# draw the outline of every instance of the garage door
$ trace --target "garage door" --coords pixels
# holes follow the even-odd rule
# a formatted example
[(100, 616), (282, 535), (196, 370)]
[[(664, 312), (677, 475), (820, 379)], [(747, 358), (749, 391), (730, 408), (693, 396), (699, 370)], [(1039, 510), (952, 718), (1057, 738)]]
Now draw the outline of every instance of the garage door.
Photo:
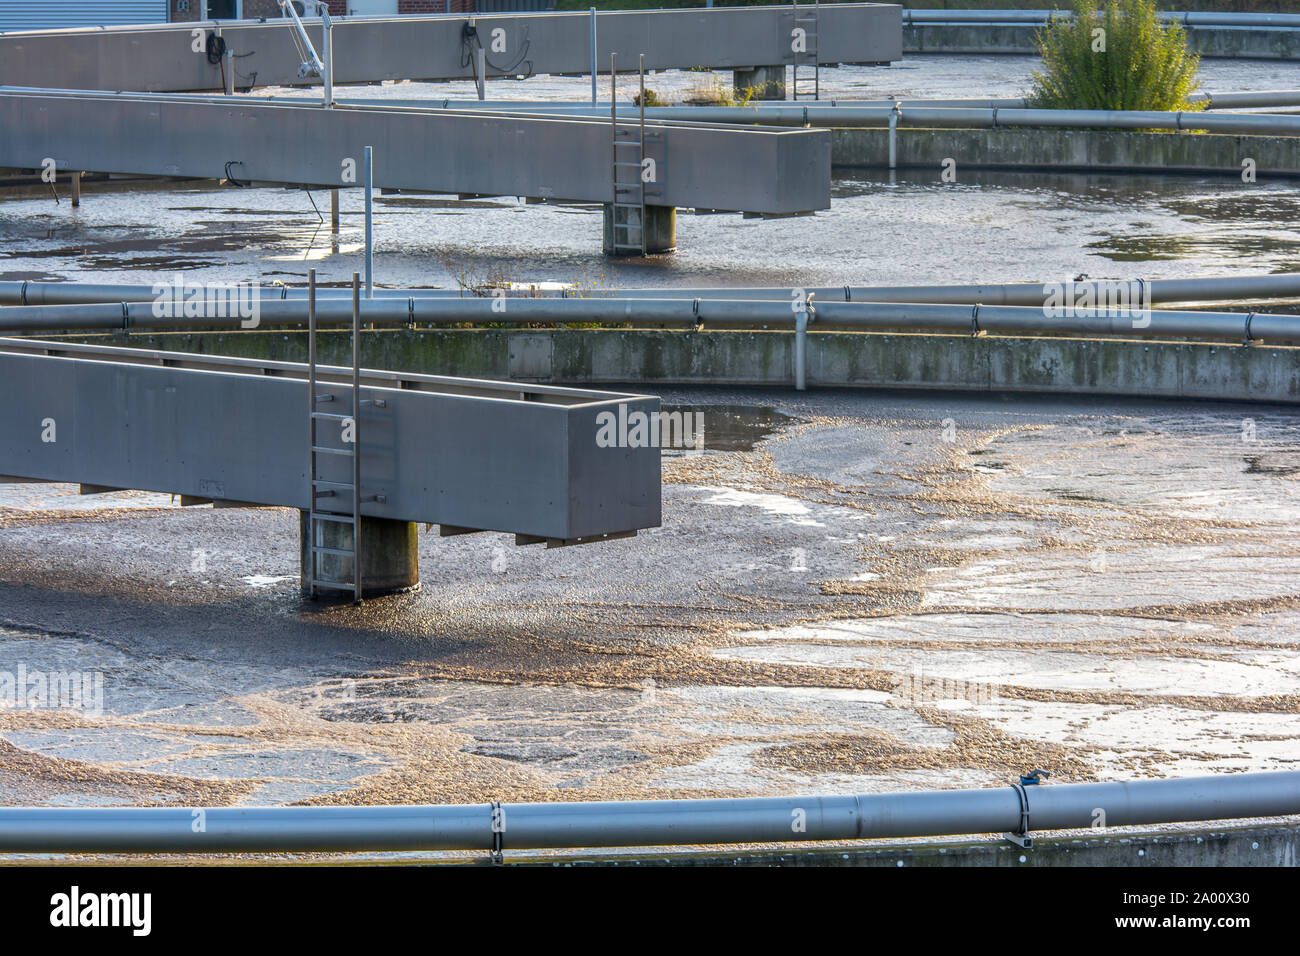
[(168, 0), (39, 0), (0, 0), (0, 31), (61, 28), (127, 24), (160, 23), (168, 21)]

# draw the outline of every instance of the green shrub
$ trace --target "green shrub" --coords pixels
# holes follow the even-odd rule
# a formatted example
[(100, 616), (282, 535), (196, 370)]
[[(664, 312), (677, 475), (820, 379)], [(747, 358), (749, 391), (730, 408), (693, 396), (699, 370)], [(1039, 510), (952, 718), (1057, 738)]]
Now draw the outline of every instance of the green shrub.
[(1197, 88), (1198, 56), (1188, 51), (1184, 29), (1175, 22), (1161, 23), (1152, 0), (1107, 0), (1103, 10), (1097, 11), (1095, 0), (1074, 0), (1073, 16), (1051, 20), (1036, 36), (1044, 68), (1034, 72), (1030, 105), (1038, 108), (1117, 110), (1190, 110), (1198, 108), (1187, 100)]
[[(650, 88), (646, 88), (645, 93), (645, 104), (646, 108), (655, 107), (667, 106), (672, 105), (654, 90)], [(633, 96), (633, 103), (636, 107), (641, 105), (641, 97), (639, 93)]]

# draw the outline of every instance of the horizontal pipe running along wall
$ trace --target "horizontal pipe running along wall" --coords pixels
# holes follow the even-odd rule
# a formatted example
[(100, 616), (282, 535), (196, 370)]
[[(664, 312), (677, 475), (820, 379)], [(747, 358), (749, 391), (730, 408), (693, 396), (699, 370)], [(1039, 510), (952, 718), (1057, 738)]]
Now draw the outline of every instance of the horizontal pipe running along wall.
[[(1139, 283), (1152, 304), (1226, 303), (1270, 299), (1300, 299), (1300, 272), (1256, 275), (1211, 276), (1174, 279), (1132, 279), (1070, 281), (1072, 295), (1086, 290), (1094, 303), (1103, 291), (1117, 283), (1132, 285)], [(892, 286), (810, 286), (803, 290), (817, 301), (896, 302), (1042, 306), (1055, 282)], [(174, 292), (174, 274), (159, 285), (24, 281), (0, 281), (0, 305), (62, 306), (101, 303), (123, 304), (153, 302)], [(785, 300), (792, 291), (785, 287), (677, 287), (648, 289), (601, 289), (599, 298)], [(459, 289), (384, 289), (373, 290), (376, 298), (471, 298)], [(540, 287), (526, 283), (507, 291), (508, 297), (562, 297), (586, 293), (559, 282)], [(254, 289), (261, 302), (304, 299), (308, 288), (275, 285)], [(346, 287), (317, 288), (317, 298), (350, 297), (352, 292)]]
[(204, 828), (192, 827), (194, 812), (186, 807), (138, 808), (0, 807), (0, 852), (180, 852), (512, 849), (794, 842), (1050, 830), (1094, 827), (1098, 807), (1105, 812), (1107, 827), (1286, 815), (1300, 812), (1300, 771), (1151, 780), (889, 793), (719, 799), (521, 803), (427, 806), (293, 807), (225, 807), (204, 809)]
[[(1278, 346), (1047, 337), (811, 332), (807, 336), (807, 382), (808, 386), (1104, 394), (1285, 403), (1300, 403), (1300, 349)], [(457, 329), (453, 330), (382, 331), (363, 334), (363, 365), (458, 376), (573, 385), (744, 385), (786, 387), (794, 383), (794, 332)], [(183, 333), (69, 337), (73, 341), (284, 361), (303, 361), (307, 336), (288, 332), (252, 331), (231, 333)], [(347, 353), (348, 332), (322, 332), (322, 361), (340, 361)]]
[[(1121, 130), (1013, 129), (902, 129), (896, 135), (896, 162), (899, 169), (930, 169), (938, 180), (945, 160), (955, 161), (956, 182), (961, 182), (962, 168), (1047, 169), (1118, 172), (1127, 171), (1201, 173), (1216, 173), (1239, 176), (1248, 169), (1257, 182), (1262, 177), (1300, 177), (1300, 142), (1295, 137), (1158, 133)], [(833, 129), (831, 154), (833, 166), (844, 168), (889, 168), (889, 132), (877, 129)]]
[[(914, 23), (903, 27), (903, 54), (939, 53), (944, 54), (1004, 54), (1021, 55), (1038, 53), (1034, 37), (1042, 29), (1041, 24), (1027, 23)], [(1186, 28), (1189, 48), (1205, 57), (1248, 58), (1290, 60), (1300, 59), (1300, 29), (1289, 27), (1251, 29), (1226, 26), (1191, 26)], [(951, 14), (959, 11), (926, 11)]]

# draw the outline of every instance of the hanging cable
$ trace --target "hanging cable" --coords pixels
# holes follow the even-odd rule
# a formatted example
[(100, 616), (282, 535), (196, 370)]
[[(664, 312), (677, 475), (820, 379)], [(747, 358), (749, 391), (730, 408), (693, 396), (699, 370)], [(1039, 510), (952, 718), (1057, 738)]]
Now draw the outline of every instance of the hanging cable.
[(484, 48), (475, 24), (467, 20), (463, 25), (461, 39), (461, 67), (471, 67), (477, 80), (475, 49), (484, 49), (484, 63), (501, 75), (516, 74), (521, 64), (527, 64), (523, 75), (533, 76), (533, 64), (527, 57), (531, 42), (529, 34), (529, 28), (525, 27), (520, 52), (514, 61), (508, 65), (501, 65), (492, 61)]

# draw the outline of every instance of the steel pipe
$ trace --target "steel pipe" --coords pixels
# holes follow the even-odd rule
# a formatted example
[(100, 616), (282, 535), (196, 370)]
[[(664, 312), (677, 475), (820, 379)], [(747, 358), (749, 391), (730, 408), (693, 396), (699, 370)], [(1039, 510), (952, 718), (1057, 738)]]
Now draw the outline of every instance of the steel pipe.
[[(1300, 117), (1280, 114), (1258, 113), (1074, 110), (1006, 108), (920, 107), (906, 105), (897, 119), (898, 127), (925, 128), (978, 128), (1011, 127), (1161, 129), (1180, 131), (1200, 130), (1225, 134), (1300, 136)], [(894, 113), (894, 106), (804, 106), (784, 105), (757, 110), (744, 107), (672, 107), (648, 110), (646, 115), (665, 120), (689, 116), (692, 120), (712, 124), (737, 124), (824, 128), (888, 128)]]
[[(899, 302), (819, 301), (817, 307), (818, 328), (1012, 334), (1076, 334), (1133, 337), (1183, 337), (1213, 340), (1300, 342), (1300, 314), (1157, 310), (1113, 307), (1085, 308), (1072, 305), (1085, 300), (1070, 293), (1057, 304), (1041, 296), (1037, 307)], [(494, 298), (376, 298), (362, 302), (362, 321), (378, 326), (440, 325), (462, 323), (569, 323), (644, 324), (648, 326), (797, 329), (789, 300), (698, 298), (529, 298), (509, 299), (506, 311), (497, 310)], [(148, 330), (252, 328), (243, 318), (157, 316), (151, 302), (70, 306), (17, 306), (0, 309), (0, 332), (53, 333), (78, 330)], [(303, 300), (261, 302), (257, 325), (302, 323), (308, 316)], [(346, 324), (351, 315), (346, 301), (336, 298), (317, 301), (317, 321), (321, 326)]]
[(807, 842), (1017, 832), (1096, 827), (1100, 810), (1107, 828), (1300, 814), (1300, 771), (1139, 781), (852, 795), (702, 800), (362, 807), (180, 808), (0, 808), (0, 853), (308, 852), (473, 850)]
[[(819, 301), (920, 302), (944, 304), (1041, 305), (1047, 293), (1044, 283), (808, 287)], [(1153, 304), (1194, 303), (1221, 303), (1254, 300), (1300, 298), (1300, 272), (1267, 275), (1211, 277), (1143, 281)], [(155, 286), (147, 285), (102, 284), (0, 281), (0, 306), (148, 303), (159, 297)], [(789, 298), (790, 289), (777, 287), (701, 288), (674, 288), (600, 290), (599, 298), (770, 299)], [(465, 298), (465, 294), (457, 289), (374, 289), (375, 298)], [(275, 285), (257, 289), (260, 303), (305, 298), (306, 288)], [(507, 290), (509, 297), (565, 297), (565, 288)], [(1090, 280), (1072, 283), (1074, 290), (1088, 289), (1095, 297), (1099, 289), (1117, 282), (1135, 282), (1140, 280)], [(318, 298), (343, 297), (349, 294), (347, 288), (318, 288)]]
[[(1022, 24), (1039, 25), (1047, 23), (1049, 18), (1058, 19), (1072, 18), (1072, 12), (1056, 10), (960, 10), (947, 9), (937, 10), (903, 9), (903, 25), (952, 24)], [(1163, 20), (1194, 27), (1223, 26), (1254, 29), (1300, 28), (1300, 15), (1268, 13), (1242, 13), (1161, 11), (1157, 15)]]

